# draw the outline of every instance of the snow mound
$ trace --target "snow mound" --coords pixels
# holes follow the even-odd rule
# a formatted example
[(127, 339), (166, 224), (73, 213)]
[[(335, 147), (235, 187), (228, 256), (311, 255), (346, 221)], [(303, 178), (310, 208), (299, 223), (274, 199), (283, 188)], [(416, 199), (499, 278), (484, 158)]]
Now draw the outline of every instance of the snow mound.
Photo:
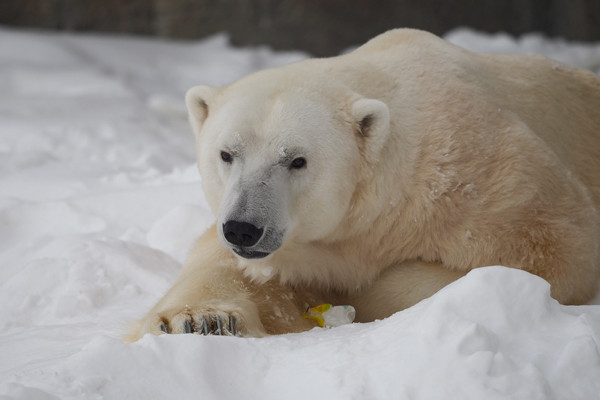
[(207, 337), (196, 335), (146, 336), (135, 344), (125, 345), (117, 339), (105, 336), (96, 336), (78, 352), (53, 367), (46, 368), (36, 374), (35, 383), (22, 378), (4, 388), (16, 398), (26, 398), (33, 389), (62, 398), (181, 398), (201, 394), (206, 398), (235, 399), (378, 398), (421, 399), (439, 398), (532, 399), (591, 399), (600, 392), (600, 356), (596, 342), (600, 334), (600, 309), (591, 306), (569, 307), (560, 305), (550, 297), (548, 284), (540, 278), (521, 271), (500, 267), (488, 267), (475, 270), (430, 298), (385, 320), (367, 324), (355, 324), (327, 330), (316, 328), (309, 332), (258, 339), (244, 339), (229, 337)]

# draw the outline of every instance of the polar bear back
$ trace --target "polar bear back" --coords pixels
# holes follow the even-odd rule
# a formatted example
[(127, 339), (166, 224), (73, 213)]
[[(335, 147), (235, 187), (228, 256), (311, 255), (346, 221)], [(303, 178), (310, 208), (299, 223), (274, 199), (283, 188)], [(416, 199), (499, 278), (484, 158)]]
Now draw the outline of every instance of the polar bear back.
[(475, 132), (485, 132), (492, 126), (498, 127), (498, 132), (487, 132), (492, 140), (513, 124), (523, 125), (553, 151), (568, 170), (588, 188), (596, 205), (600, 205), (600, 100), (600, 78), (596, 74), (536, 55), (495, 55), (474, 53), (458, 47), (427, 32), (409, 29), (397, 29), (382, 34), (347, 55), (319, 61), (327, 74), (340, 80), (362, 95), (383, 100), (390, 108), (394, 126), (399, 130), (408, 131), (420, 127), (444, 129), (450, 125)]

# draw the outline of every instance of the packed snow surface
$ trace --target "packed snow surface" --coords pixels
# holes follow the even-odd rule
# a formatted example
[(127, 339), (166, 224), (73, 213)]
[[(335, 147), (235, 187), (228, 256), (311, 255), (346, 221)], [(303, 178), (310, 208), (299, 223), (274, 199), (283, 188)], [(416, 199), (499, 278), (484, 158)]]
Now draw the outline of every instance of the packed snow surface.
[[(0, 398), (19, 399), (352, 399), (600, 399), (600, 305), (562, 306), (550, 298), (548, 283), (527, 273), (496, 266), (475, 270), (430, 298), (385, 320), (260, 339), (184, 335), (146, 336), (137, 343), (126, 345), (118, 339), (129, 321), (144, 314), (172, 284), (192, 243), (213, 221), (196, 172), (193, 137), (186, 120), (183, 96), (186, 89), (200, 82), (220, 86), (255, 70), (303, 59), (306, 55), (296, 52), (273, 52), (265, 48), (234, 49), (222, 34), (202, 41), (182, 43), (126, 37), (90, 36), (0, 29)], [(447, 38), (465, 47), (486, 52), (537, 52), (569, 64), (600, 71), (600, 45), (578, 44), (531, 35), (516, 39), (503, 35), (487, 36), (463, 29), (448, 33)]]

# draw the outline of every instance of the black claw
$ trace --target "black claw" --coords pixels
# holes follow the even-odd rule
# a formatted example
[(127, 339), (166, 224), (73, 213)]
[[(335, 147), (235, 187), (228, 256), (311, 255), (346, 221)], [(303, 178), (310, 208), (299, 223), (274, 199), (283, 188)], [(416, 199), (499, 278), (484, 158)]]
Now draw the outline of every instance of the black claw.
[(184, 323), (184, 329), (185, 333), (192, 333), (192, 325), (190, 320), (186, 320)]
[(167, 328), (165, 324), (161, 324), (160, 327), (161, 331), (165, 332), (163, 333), (168, 333), (168, 332)]
[(208, 325), (206, 319), (207, 318), (202, 317), (202, 331), (204, 335), (208, 335), (209, 331), (208, 329)]
[(237, 332), (236, 331), (236, 319), (234, 316), (230, 316), (229, 319), (229, 329), (232, 335), (235, 336), (236, 336)]
[(216, 335), (222, 335), (222, 328), (220, 316), (216, 315), (216, 319), (217, 329), (215, 332)]

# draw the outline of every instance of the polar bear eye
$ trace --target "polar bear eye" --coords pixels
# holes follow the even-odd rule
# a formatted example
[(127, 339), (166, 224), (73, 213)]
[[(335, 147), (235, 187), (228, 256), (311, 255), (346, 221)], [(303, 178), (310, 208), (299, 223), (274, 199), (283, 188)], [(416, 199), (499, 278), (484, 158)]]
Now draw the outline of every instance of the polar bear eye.
[(227, 163), (231, 163), (233, 161), (232, 156), (230, 153), (223, 151), (221, 151), (220, 155), (222, 160)]
[(290, 169), (300, 169), (306, 166), (306, 159), (302, 157), (298, 157), (300, 158), (295, 158), (290, 165)]

